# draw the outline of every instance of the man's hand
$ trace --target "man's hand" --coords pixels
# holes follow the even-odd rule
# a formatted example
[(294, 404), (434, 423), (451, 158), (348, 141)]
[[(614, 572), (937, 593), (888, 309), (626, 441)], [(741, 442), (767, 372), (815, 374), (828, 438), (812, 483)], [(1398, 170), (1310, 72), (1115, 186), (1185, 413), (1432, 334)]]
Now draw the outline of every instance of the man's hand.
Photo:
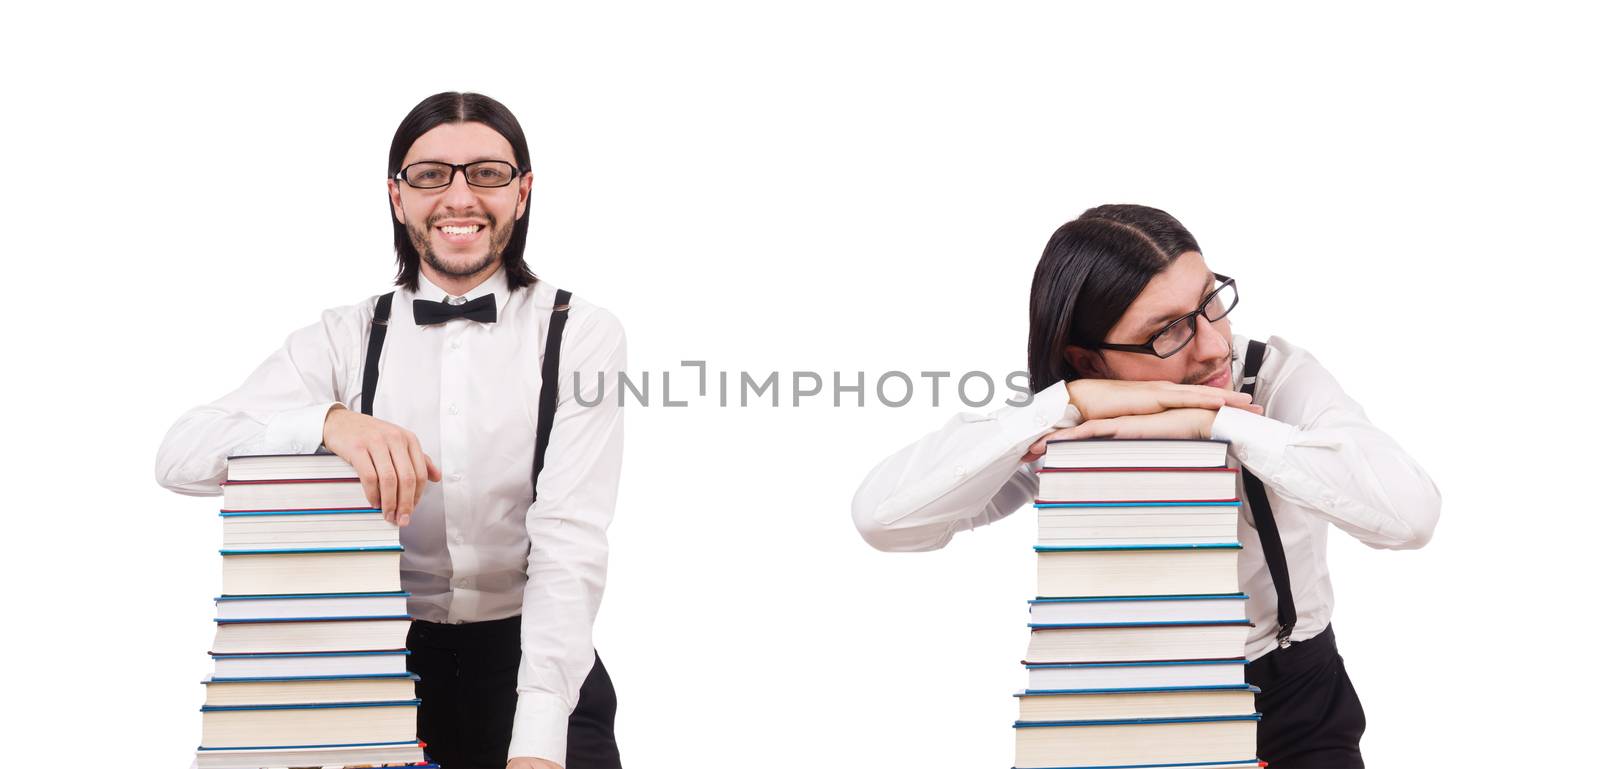
[(516, 758), (511, 758), (506, 765), (506, 769), (563, 769), (560, 765), (545, 759), (522, 757)]
[(1155, 414), (1121, 416), (1108, 419), (1091, 420), (1056, 433), (1057, 437), (1072, 440), (1089, 438), (1152, 439), (1164, 438), (1175, 439), (1205, 439), (1210, 437), (1212, 425), (1217, 414), (1216, 410), (1201, 408), (1168, 409)]
[[(1082, 379), (1067, 383), (1070, 401), (1078, 409), (1084, 420), (1080, 425), (1049, 432), (1035, 441), (1019, 462), (1031, 463), (1044, 455), (1048, 441), (1097, 437), (1142, 438), (1171, 437), (1207, 437), (1217, 409), (1226, 406), (1244, 409), (1259, 415), (1264, 414), (1264, 409), (1251, 403), (1251, 395), (1199, 385), (1181, 385), (1168, 382)], [(1173, 411), (1202, 412), (1211, 415), (1204, 421), (1204, 430), (1194, 435), (1184, 434), (1200, 422), (1199, 414), (1150, 420), (1168, 414)], [(1156, 431), (1149, 434), (1131, 434), (1136, 431)]]
[(442, 476), (432, 460), (423, 453), (415, 435), (401, 427), (336, 405), (328, 411), (324, 421), (323, 445), (355, 467), (370, 505), (382, 509), (385, 520), (401, 526), (407, 525), (416, 503), (423, 493), (428, 481), (439, 482)]
[(1067, 384), (1070, 403), (1077, 408), (1085, 422), (1128, 415), (1151, 414), (1170, 409), (1193, 408), (1216, 410), (1225, 405), (1242, 408), (1251, 403), (1251, 395), (1200, 385), (1183, 385), (1162, 381), (1137, 381), (1094, 379), (1078, 379)]

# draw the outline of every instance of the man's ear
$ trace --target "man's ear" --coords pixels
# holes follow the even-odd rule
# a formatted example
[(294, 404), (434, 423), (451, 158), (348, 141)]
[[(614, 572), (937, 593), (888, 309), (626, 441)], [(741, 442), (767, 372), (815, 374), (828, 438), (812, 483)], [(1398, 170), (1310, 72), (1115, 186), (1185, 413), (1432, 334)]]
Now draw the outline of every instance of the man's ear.
[(1063, 354), (1072, 370), (1078, 373), (1080, 378), (1109, 379), (1108, 370), (1104, 363), (1103, 356), (1097, 351), (1074, 345), (1068, 345)]
[(387, 184), (393, 213), (395, 217), (400, 224), (405, 225), (404, 210), (401, 202), (399, 184), (393, 179), (388, 179)]
[(515, 215), (514, 220), (520, 219), (526, 210), (531, 192), (531, 187), (533, 179), (533, 173), (530, 171), (521, 175), (518, 180), (519, 187), (518, 196), (518, 203)]

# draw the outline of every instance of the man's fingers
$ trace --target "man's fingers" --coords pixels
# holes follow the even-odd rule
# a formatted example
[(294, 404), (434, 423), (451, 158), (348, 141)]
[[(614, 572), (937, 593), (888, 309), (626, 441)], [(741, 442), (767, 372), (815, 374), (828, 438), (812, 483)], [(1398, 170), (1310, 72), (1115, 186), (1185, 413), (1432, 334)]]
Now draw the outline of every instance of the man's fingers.
[(442, 480), (442, 474), (431, 458), (424, 454), (424, 458), (427, 464), (427, 479), (433, 482), (438, 482)]
[(1247, 405), (1253, 402), (1253, 395), (1241, 392), (1225, 391), (1224, 399), (1229, 406), (1240, 407)]
[(1168, 391), (1158, 395), (1158, 402), (1163, 409), (1188, 408), (1204, 408), (1215, 410), (1227, 405), (1224, 399), (1213, 394), (1191, 391)]
[(1055, 440), (1071, 439), (1074, 428), (1058, 428), (1051, 431), (1038, 438), (1035, 442), (1031, 444), (1023, 461), (1030, 462), (1042, 455), (1047, 449), (1048, 442)]
[(382, 502), (381, 506), (386, 520), (394, 523), (397, 508), (396, 499), (396, 475), (392, 460), (385, 446), (381, 445), (372, 455), (378, 477), (378, 481)]
[(1108, 419), (1094, 420), (1083, 423), (1071, 429), (1069, 439), (1074, 440), (1089, 438), (1116, 437), (1120, 426), (1121, 417)]
[(408, 439), (407, 444), (411, 464), (415, 478), (415, 492), (413, 508), (420, 501), (426, 489), (426, 485), (431, 474), (427, 459), (421, 450), (419, 442), (413, 436)]
[(351, 464), (356, 470), (369, 505), (376, 508), (381, 506), (381, 496), (378, 488), (376, 471), (372, 461), (365, 450), (361, 450), (354, 453), (350, 459)]
[(1175, 384), (1170, 386), (1169, 390), (1175, 392), (1187, 392), (1221, 399), (1228, 405), (1236, 406), (1251, 402), (1252, 396), (1246, 393), (1203, 385), (1185, 385)]
[(398, 437), (391, 440), (388, 445), (396, 476), (396, 522), (400, 525), (406, 525), (414, 508), (414, 502), (417, 495), (417, 476), (409, 449), (404, 439)]
[(1099, 428), (1100, 423), (1097, 419), (1092, 421), (1083, 423), (1074, 428), (1071, 434), (1066, 438), (1069, 440), (1079, 440), (1084, 438), (1095, 437), (1095, 430)]
[(400, 427), (365, 415), (347, 414), (342, 410), (332, 410), (325, 419), (325, 443), (355, 468), (368, 503), (382, 512), (386, 521), (404, 526), (425, 492), (427, 481), (440, 479), (439, 471), (421, 450), (415, 435)]

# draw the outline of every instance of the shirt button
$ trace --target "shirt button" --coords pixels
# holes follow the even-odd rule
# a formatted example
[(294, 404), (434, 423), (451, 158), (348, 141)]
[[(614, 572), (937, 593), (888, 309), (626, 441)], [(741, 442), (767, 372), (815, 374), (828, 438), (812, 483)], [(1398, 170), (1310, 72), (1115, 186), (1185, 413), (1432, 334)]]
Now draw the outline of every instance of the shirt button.
[(450, 344), (450, 349), (459, 349), (461, 345), (460, 340), (453, 340)]
[(460, 545), (464, 543), (464, 536), (457, 534), (452, 539), (455, 544)]
[(448, 414), (455, 415), (459, 413), (459, 410), (457, 406), (453, 404), (451, 404), (448, 409)]
[(966, 474), (966, 469), (960, 465), (955, 468), (955, 475), (958, 477), (964, 477)]
[(455, 583), (455, 587), (459, 589), (466, 589), (468, 585), (468, 580), (464, 578), (458, 579)]
[(449, 479), (453, 482), (459, 482), (463, 476), (459, 473), (454, 473), (449, 476)]
[(302, 444), (297, 442), (291, 444), (291, 448), (293, 452), (297, 453), (302, 450)]

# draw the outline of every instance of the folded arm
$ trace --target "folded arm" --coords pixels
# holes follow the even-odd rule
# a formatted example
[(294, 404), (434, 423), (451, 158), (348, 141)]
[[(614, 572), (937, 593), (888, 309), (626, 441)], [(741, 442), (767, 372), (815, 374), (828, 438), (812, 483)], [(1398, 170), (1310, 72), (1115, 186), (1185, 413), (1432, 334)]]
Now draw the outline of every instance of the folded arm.
[(220, 484), (225, 478), (227, 456), (238, 454), (313, 453), (321, 445), (323, 424), (328, 409), (340, 401), (337, 384), (343, 375), (333, 336), (349, 329), (336, 310), (328, 310), (320, 323), (303, 328), (290, 335), (283, 346), (269, 357), (236, 390), (211, 403), (195, 407), (181, 416), (167, 433), (157, 453), (154, 471), (156, 482), (172, 491), (192, 495), (220, 495)]
[(992, 523), (1034, 499), (1038, 484), (1032, 468), (1020, 463), (1034, 440), (1055, 428), (1076, 425), (1079, 412), (1069, 404), (1065, 383), (1058, 383), (1036, 394), (1031, 403), (1023, 406), (1006, 405), (986, 415), (966, 413), (956, 415), (944, 427), (901, 449), (874, 468), (857, 490), (852, 505), (854, 522), (863, 538), (874, 547), (886, 551), (923, 551), (944, 547), (956, 532)]
[[(1237, 458), (1276, 494), (1304, 506), (1373, 548), (1416, 549), (1429, 542), (1439, 518), (1442, 500), (1436, 487), (1420, 466), (1389, 436), (1370, 423), (1361, 407), (1342, 390), (1328, 371), (1310, 355), (1300, 351), (1298, 355), (1285, 355), (1284, 367), (1273, 379), (1273, 390), (1266, 394), (1267, 413), (1264, 417), (1233, 408), (1222, 408), (1212, 426), (1212, 437), (1229, 440)], [(1282, 347), (1273, 351), (1284, 356)]]

